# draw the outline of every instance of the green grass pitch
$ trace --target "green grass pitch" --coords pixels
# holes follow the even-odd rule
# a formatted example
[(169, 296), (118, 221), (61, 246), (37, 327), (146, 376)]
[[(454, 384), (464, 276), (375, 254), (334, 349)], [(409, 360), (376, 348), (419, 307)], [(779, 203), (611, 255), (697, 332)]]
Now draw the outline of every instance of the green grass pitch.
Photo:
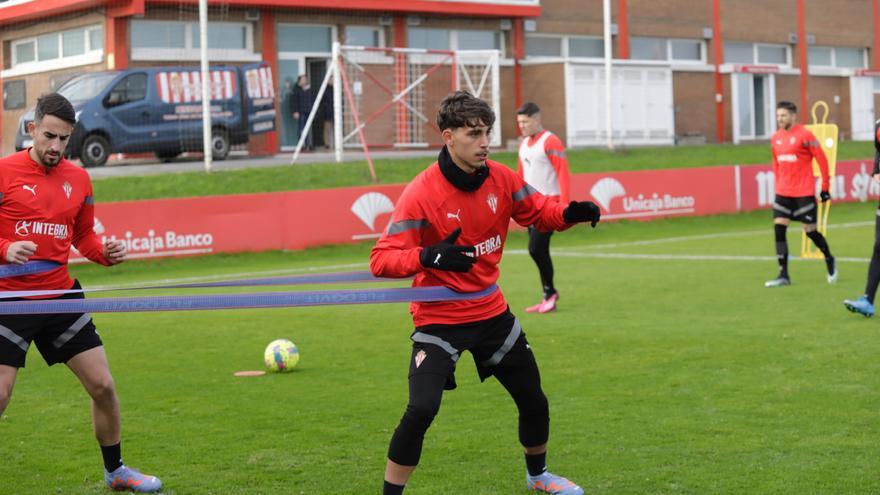
[[(834, 205), (829, 243), (840, 260), (840, 283), (828, 286), (822, 261), (791, 261), (792, 287), (765, 290), (762, 283), (776, 274), (769, 213), (600, 225), (596, 230), (577, 228), (552, 238), (560, 301), (558, 313), (532, 316), (521, 309), (540, 298), (537, 271), (525, 251), (526, 235), (517, 232), (508, 239), (500, 284), (535, 350), (551, 407), (550, 469), (573, 479), (593, 494), (863, 494), (880, 492), (880, 321), (846, 313), (840, 301), (861, 294), (873, 240), (874, 204)], [(405, 407), (411, 321), (405, 304), (293, 309), (101, 315), (94, 317), (106, 345), (123, 411), (123, 452), (126, 463), (163, 478), (169, 494), (379, 494), (389, 438)], [(101, 460), (91, 429), (88, 398), (64, 366), (48, 368), (33, 350), (0, 425), (0, 494), (104, 494)], [(479, 383), (469, 356), (458, 365), (458, 390), (446, 393), (441, 411), (427, 436), (422, 461), (406, 492), (414, 494), (526, 494), (522, 453), (517, 441), (515, 406), (495, 380)], [(365, 269), (370, 244), (295, 252), (230, 255), (125, 264), (114, 269), (80, 265), (73, 270), (87, 288), (246, 273), (264, 275), (310, 270)], [(253, 378), (233, 378), (236, 370), (261, 369), (263, 347), (275, 338), (289, 338), (299, 346), (302, 360), (294, 373)], [(792, 254), (799, 252), (799, 226), (788, 233)]]

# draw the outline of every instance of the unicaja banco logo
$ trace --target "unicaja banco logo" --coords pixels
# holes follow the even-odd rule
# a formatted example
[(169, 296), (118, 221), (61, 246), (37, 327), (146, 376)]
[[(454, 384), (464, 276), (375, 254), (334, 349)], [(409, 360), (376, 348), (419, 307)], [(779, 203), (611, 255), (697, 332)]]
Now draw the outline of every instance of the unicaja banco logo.
[(593, 185), (590, 192), (593, 197), (602, 207), (605, 211), (610, 211), (611, 201), (615, 198), (625, 195), (625, 190), (622, 184), (615, 179), (606, 177), (606, 178), (601, 179)]
[(353, 239), (376, 238), (382, 234), (377, 233), (376, 221), (379, 215), (394, 212), (394, 204), (386, 195), (376, 192), (370, 192), (362, 195), (351, 205), (351, 210), (357, 218), (373, 232), (372, 234), (361, 234), (352, 236)]

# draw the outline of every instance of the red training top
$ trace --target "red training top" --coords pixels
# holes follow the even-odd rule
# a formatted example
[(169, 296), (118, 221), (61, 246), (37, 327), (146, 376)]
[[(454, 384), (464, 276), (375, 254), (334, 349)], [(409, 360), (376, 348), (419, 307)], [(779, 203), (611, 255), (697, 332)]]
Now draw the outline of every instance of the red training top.
[(30, 158), (29, 149), (0, 159), (0, 263), (6, 264), (6, 256), (9, 245), (17, 241), (32, 241), (38, 246), (30, 261), (47, 260), (58, 262), (61, 266), (48, 272), (0, 279), (0, 291), (41, 290), (66, 290), (74, 286), (67, 269), (70, 246), (74, 246), (88, 259), (104, 265), (110, 264), (103, 254), (103, 244), (93, 230), (94, 218), (93, 191), (89, 176), (85, 171), (62, 158), (57, 166), (48, 169)]
[[(534, 225), (539, 231), (564, 230), (572, 226), (562, 219), (565, 206), (544, 196), (528, 185), (513, 171), (499, 163), (487, 161), (489, 176), (476, 191), (464, 191), (455, 186), (444, 176), (437, 161), (421, 173), (406, 187), (395, 208), (390, 225), (371, 252), (370, 266), (374, 275), (385, 277), (406, 277), (415, 275), (412, 287), (431, 286), (444, 286), (459, 292), (475, 292), (488, 288), (498, 280), (498, 267), (511, 218), (523, 226)], [(421, 303), (412, 303), (410, 309), (416, 327), (432, 324), (462, 324), (491, 318), (505, 312), (508, 304), (499, 290), (480, 299)], [(456, 244), (476, 247), (477, 261), (469, 271), (464, 273), (424, 268), (420, 262), (422, 247), (438, 244), (460, 226), (462, 230)]]
[(829, 191), (829, 171), (827, 159), (821, 145), (813, 134), (802, 125), (798, 124), (788, 130), (780, 129), (771, 137), (771, 146), (776, 194), (788, 197), (796, 197), (815, 196), (815, 182), (812, 166), (814, 157), (819, 165), (821, 176), (821, 191)]

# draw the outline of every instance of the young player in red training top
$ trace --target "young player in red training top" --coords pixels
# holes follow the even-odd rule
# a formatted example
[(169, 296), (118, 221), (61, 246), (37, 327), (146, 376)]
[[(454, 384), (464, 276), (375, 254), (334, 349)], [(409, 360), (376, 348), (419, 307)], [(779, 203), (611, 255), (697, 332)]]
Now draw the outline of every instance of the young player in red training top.
[(823, 254), (826, 262), (828, 283), (836, 283), (838, 276), (835, 261), (825, 238), (817, 229), (817, 207), (812, 162), (815, 157), (821, 172), (821, 202), (830, 200), (829, 185), (830, 179), (827, 159), (816, 137), (808, 130), (796, 122), (797, 118), (797, 108), (792, 102), (782, 101), (777, 105), (776, 116), (778, 129), (771, 139), (771, 146), (776, 195), (773, 205), (773, 212), (777, 259), (780, 267), (779, 275), (774, 279), (766, 282), (764, 287), (778, 287), (790, 285), (790, 279), (788, 271), (788, 250), (785, 231), (792, 220), (802, 222), (805, 233)]
[[(569, 202), (570, 176), (565, 150), (559, 138), (543, 127), (540, 108), (534, 102), (526, 102), (517, 111), (517, 122), (523, 137), (519, 148), (517, 173), (529, 184), (542, 194), (566, 204)], [(559, 295), (554, 285), (554, 272), (550, 252), (550, 242), (553, 231), (542, 232), (532, 226), (528, 226), (529, 238), (528, 251), (538, 267), (543, 290), (543, 297), (540, 303), (526, 308), (527, 312), (547, 313), (555, 310)]]
[(385, 277), (414, 277), (413, 286), (443, 286), (459, 292), (488, 291), (487, 295), (471, 300), (411, 304), (415, 328), (409, 370), (409, 403), (391, 439), (385, 473), (384, 495), (400, 495), (419, 461), (425, 434), (439, 409), (443, 391), (455, 388), (454, 372), (457, 361), (466, 349), (472, 353), (481, 381), (493, 375), (511, 395), (519, 411), (519, 439), (525, 451), (527, 488), (553, 494), (581, 495), (584, 491), (571, 481), (548, 472), (545, 463), (549, 430), (549, 406), (541, 387), (538, 367), (520, 324), (512, 314), (500, 290), (492, 290), (499, 275), (498, 267), (511, 218), (523, 226), (534, 225), (539, 231), (562, 230), (580, 222), (599, 222), (599, 208), (591, 202), (572, 202), (567, 205), (545, 198), (506, 166), (487, 160), (490, 134), (495, 118), (489, 105), (465, 92), (453, 93), (442, 102), (437, 121), (445, 145), (437, 161), (417, 176), (405, 189), (394, 210), (390, 226), (372, 250), (370, 264), (373, 274)]
[[(0, 279), (0, 291), (61, 290), (80, 289), (79, 283), (69, 277), (67, 262), (71, 245), (91, 261), (108, 266), (123, 262), (126, 257), (126, 245), (120, 241), (108, 241), (103, 244), (94, 232), (94, 201), (91, 183), (87, 172), (62, 157), (74, 129), (76, 118), (74, 108), (63, 96), (54, 93), (40, 97), (36, 105), (34, 122), (28, 126), (34, 146), (0, 160), (0, 253), (6, 263), (21, 264), (38, 260), (57, 262), (60, 266), (48, 272)], [(151, 492), (160, 491), (162, 484), (158, 478), (142, 474), (122, 464), (119, 402), (103, 346), (90, 314), (0, 315), (0, 416), (8, 405), (19, 368), (24, 367), (27, 349), (33, 341), (47, 364), (64, 363), (76, 376), (92, 399), (93, 426), (103, 456), (105, 483), (112, 489)], [(80, 292), (61, 296), (66, 299), (84, 298)]]

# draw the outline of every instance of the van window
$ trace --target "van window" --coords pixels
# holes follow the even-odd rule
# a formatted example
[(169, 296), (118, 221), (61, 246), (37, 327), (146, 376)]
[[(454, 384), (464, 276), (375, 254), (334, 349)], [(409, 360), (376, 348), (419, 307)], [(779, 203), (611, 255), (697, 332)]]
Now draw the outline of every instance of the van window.
[(66, 98), (73, 103), (83, 102), (92, 99), (103, 91), (118, 74), (109, 72), (85, 74), (73, 78), (66, 82), (58, 89), (58, 93)]
[(147, 75), (144, 73), (136, 73), (128, 76), (121, 80), (111, 91), (105, 99), (105, 106), (110, 107), (124, 104), (144, 99), (146, 97), (147, 83)]

